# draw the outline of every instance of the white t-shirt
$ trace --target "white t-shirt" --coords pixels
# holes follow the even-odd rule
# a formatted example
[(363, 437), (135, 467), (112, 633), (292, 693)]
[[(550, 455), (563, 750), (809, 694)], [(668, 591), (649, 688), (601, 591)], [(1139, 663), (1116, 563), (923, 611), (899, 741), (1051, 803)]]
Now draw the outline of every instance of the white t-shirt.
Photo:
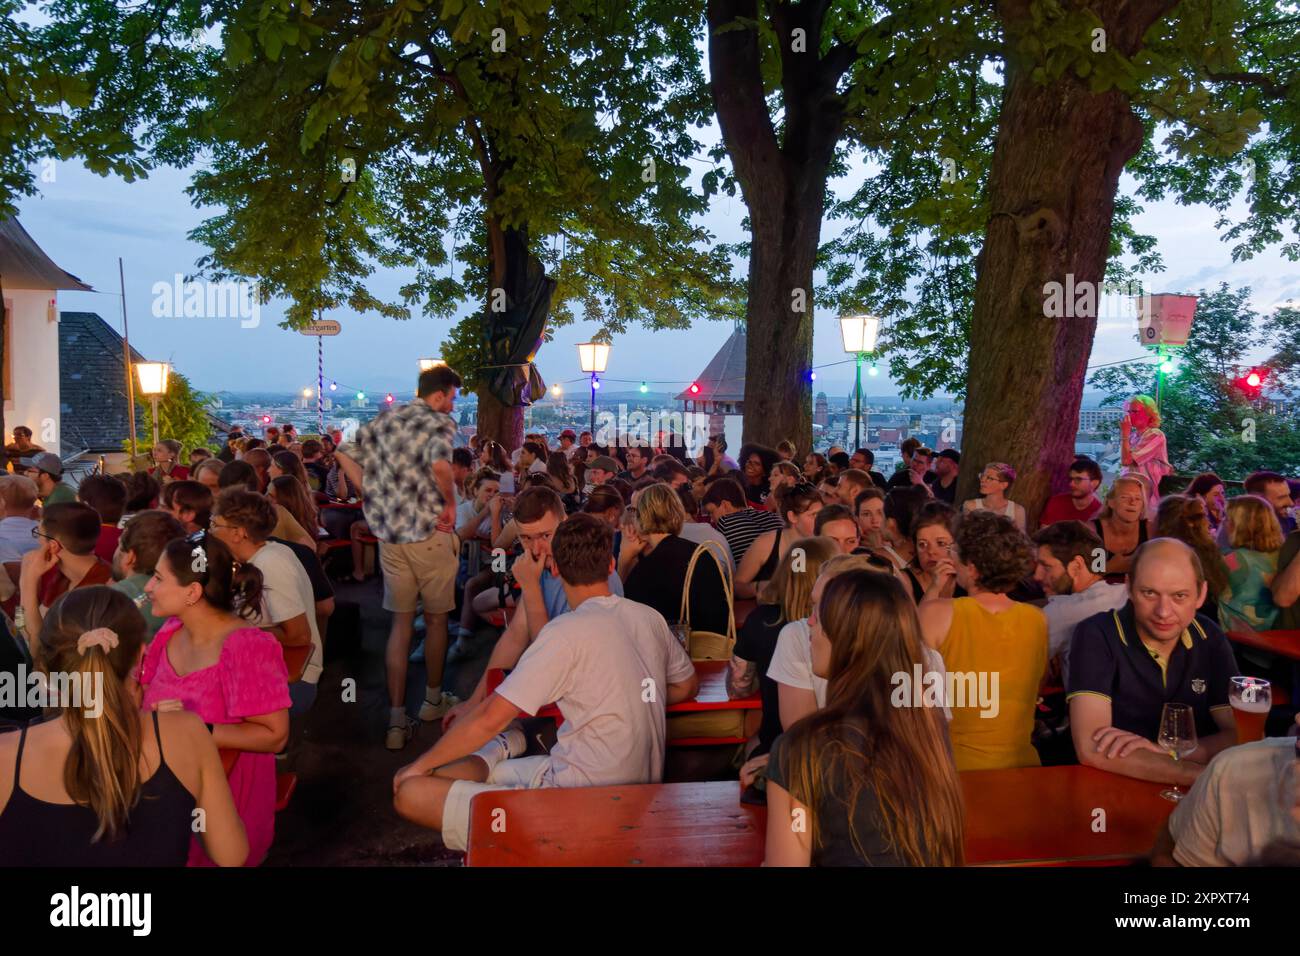
[[(475, 500), (471, 498), (464, 501), (458, 506), (456, 514), (456, 524), (458, 528), (473, 517), (477, 510)], [(478, 536), (491, 539), (492, 519), (489, 512), (482, 520), (478, 528)]]
[(1214, 757), (1183, 800), (1177, 804), (1168, 823), (1175, 844), (1173, 857), (1182, 866), (1249, 866), (1271, 844), (1285, 842), (1300, 845), (1300, 824), (1283, 805), (1284, 798), (1295, 800), (1294, 788), (1300, 784), (1295, 737), (1272, 738), (1227, 749)]
[[(825, 707), (828, 681), (814, 674), (812, 667), (811, 648), (811, 633), (807, 620), (798, 620), (786, 624), (779, 633), (777, 643), (767, 676), (778, 683), (795, 688), (813, 691), (818, 710)], [(926, 671), (935, 671), (939, 676), (939, 686), (946, 688), (946, 669), (940, 654), (926, 645), (922, 650)], [(951, 711), (945, 700), (944, 707), (945, 717), (951, 721)]]
[(1098, 581), (1085, 590), (1073, 594), (1052, 596), (1042, 609), (1047, 619), (1049, 630), (1048, 659), (1059, 654), (1062, 662), (1063, 677), (1068, 677), (1068, 658), (1071, 637), (1077, 624), (1083, 620), (1096, 614), (1121, 608), (1128, 601), (1128, 590), (1125, 586)]
[(314, 684), (319, 680), (323, 662), (323, 649), (316, 618), (314, 594), (309, 577), (291, 549), (278, 542), (268, 541), (251, 557), (251, 563), (261, 571), (263, 578), (263, 599), (261, 611), (254, 623), (261, 625), (272, 625), (284, 622), (305, 613), (310, 631), (313, 650), (302, 677), (304, 683)]
[(531, 715), (547, 703), (556, 702), (564, 715), (543, 781), (543, 786), (572, 787), (657, 783), (662, 780), (666, 739), (666, 693), (668, 684), (686, 681), (695, 671), (690, 659), (657, 610), (615, 595), (587, 599), (576, 610), (551, 618), (495, 693)]
[[(721, 547), (721, 553), (733, 577), (735, 572), (735, 563), (730, 546), (725, 536), (710, 524), (702, 522), (688, 521), (683, 524), (680, 534), (681, 537), (698, 545), (707, 540), (716, 541)], [(701, 555), (700, 560), (704, 561), (709, 560), (708, 555)]]

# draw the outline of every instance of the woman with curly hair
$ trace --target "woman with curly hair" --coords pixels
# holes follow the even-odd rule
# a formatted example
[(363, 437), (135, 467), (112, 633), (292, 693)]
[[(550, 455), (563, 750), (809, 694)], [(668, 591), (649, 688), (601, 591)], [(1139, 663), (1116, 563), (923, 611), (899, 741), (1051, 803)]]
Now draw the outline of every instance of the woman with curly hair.
[(1031, 742), (1038, 692), (1047, 667), (1048, 625), (1040, 609), (1013, 601), (1008, 595), (1035, 568), (1035, 552), (1030, 542), (1009, 517), (976, 510), (963, 516), (956, 531), (954, 558), (938, 565), (932, 573), (939, 578), (952, 575), (969, 596), (945, 599), (928, 593), (917, 608), (926, 644), (940, 652), (956, 693), (950, 704), (953, 716), (949, 727), (957, 770), (998, 769), (1040, 765), (1040, 759)]
[(1126, 403), (1125, 414), (1120, 421), (1121, 443), (1121, 460), (1125, 473), (1137, 473), (1147, 481), (1149, 508), (1153, 513), (1159, 503), (1159, 490), (1162, 479), (1174, 472), (1168, 457), (1166, 437), (1160, 428), (1161, 418), (1155, 401), (1147, 395), (1134, 395)]

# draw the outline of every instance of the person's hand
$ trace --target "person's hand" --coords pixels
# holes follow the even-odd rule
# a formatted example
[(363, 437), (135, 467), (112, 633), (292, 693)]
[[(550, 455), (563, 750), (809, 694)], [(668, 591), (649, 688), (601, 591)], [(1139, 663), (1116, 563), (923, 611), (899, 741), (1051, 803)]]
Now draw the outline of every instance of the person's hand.
[(940, 558), (931, 572), (932, 581), (930, 590), (938, 596), (951, 597), (956, 579), (956, 565), (950, 557)]
[(444, 714), (442, 722), (442, 729), (443, 733), (447, 732), (457, 720), (469, 713), (478, 702), (471, 700), (463, 701), (455, 705)]
[(753, 784), (757, 777), (759, 771), (767, 766), (771, 754), (765, 754), (746, 761), (740, 769), (740, 783), (742, 790)]
[(636, 529), (624, 526), (620, 546), (620, 559), (638, 556), (643, 552), (646, 544)]
[(395, 774), (393, 780), (393, 793), (396, 794), (400, 787), (406, 780), (426, 776), (425, 773), (416, 767), (416, 762), (412, 762), (399, 769)]
[(487, 510), (494, 519), (499, 518), (503, 507), (503, 497), (499, 494), (493, 497), (488, 503)]
[(1130, 434), (1133, 428), (1133, 424), (1129, 415), (1125, 414), (1119, 421), (1120, 430), (1123, 437), (1127, 438)]
[(35, 548), (23, 555), (20, 567), (20, 586), (25, 582), (33, 584), (57, 564), (57, 542), (43, 539), (41, 546)]
[(1105, 727), (1094, 733), (1093, 738), (1097, 753), (1103, 753), (1109, 758), (1122, 757), (1142, 749), (1166, 756), (1170, 753), (1154, 742), (1136, 734), (1114, 727)]
[(521, 556), (516, 559), (512, 567), (512, 572), (517, 582), (522, 586), (539, 586), (541, 577), (547, 563), (544, 558), (535, 558), (530, 550), (526, 548)]
[(449, 504), (444, 507), (440, 513), (436, 528), (436, 530), (443, 532), (449, 532), (455, 530), (455, 508), (454, 504)]
[(161, 713), (182, 711), (185, 709), (182, 701), (178, 699), (168, 699), (164, 700), (160, 700), (156, 702), (153, 709), (157, 712)]

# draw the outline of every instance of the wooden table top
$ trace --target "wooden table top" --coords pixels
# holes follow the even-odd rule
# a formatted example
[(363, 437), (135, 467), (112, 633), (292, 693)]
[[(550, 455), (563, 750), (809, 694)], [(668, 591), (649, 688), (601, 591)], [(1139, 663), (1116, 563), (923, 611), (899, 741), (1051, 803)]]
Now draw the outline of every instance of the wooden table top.
[(1227, 635), (1231, 641), (1250, 647), (1274, 653), (1294, 661), (1300, 661), (1300, 630), (1272, 630), (1259, 632), (1243, 631), (1232, 631)]
[[(472, 806), (468, 866), (756, 866), (762, 862), (766, 808), (740, 804), (737, 781), (612, 787), (488, 792), (476, 797)], [(1095, 865), (1133, 862), (1147, 854), (1173, 805), (1158, 795), (1164, 787), (1080, 766), (968, 772), (961, 775), (966, 804), (966, 852), (968, 865)], [(492, 833), (493, 810), (505, 809), (506, 833)]]

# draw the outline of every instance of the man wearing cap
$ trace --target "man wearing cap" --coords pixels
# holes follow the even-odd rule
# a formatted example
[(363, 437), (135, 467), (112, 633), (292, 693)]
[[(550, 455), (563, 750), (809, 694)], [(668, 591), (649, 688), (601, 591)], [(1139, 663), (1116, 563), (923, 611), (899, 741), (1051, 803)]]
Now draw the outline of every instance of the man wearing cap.
[(960, 454), (956, 449), (948, 448), (938, 452), (935, 457), (933, 471), (925, 472), (924, 479), (929, 486), (935, 498), (951, 505), (955, 504), (955, 495), (959, 470)]
[(21, 472), (20, 460), (25, 457), (31, 457), (46, 450), (42, 447), (31, 442), (32, 434), (31, 429), (25, 426), (17, 426), (13, 429), (14, 441), (4, 447), (8, 465), (16, 472)]
[(584, 494), (589, 494), (595, 487), (606, 483), (617, 476), (620, 469), (617, 461), (610, 456), (600, 455), (589, 462), (585, 472), (585, 479)]
[(578, 447), (576, 433), (571, 429), (566, 429), (560, 432), (559, 439), (560, 451), (571, 461)]
[(53, 453), (44, 452), (19, 460), (24, 474), (36, 483), (43, 507), (60, 503), (73, 502), (77, 499), (74, 490), (61, 480), (63, 468), (60, 458)]

